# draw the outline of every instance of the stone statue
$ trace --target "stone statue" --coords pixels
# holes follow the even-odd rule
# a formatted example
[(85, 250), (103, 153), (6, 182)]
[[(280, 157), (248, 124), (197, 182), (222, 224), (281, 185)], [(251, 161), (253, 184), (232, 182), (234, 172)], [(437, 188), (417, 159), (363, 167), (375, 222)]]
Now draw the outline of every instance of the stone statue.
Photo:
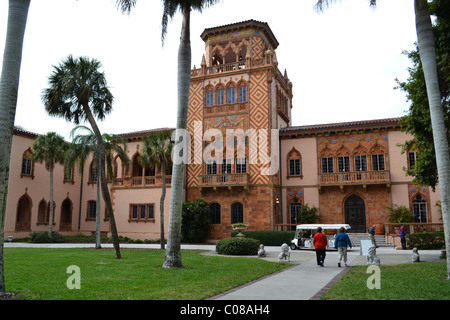
[(372, 245), (368, 248), (368, 252), (366, 256), (367, 261), (367, 265), (379, 265), (380, 263), (380, 259), (376, 254), (376, 247)]
[(282, 243), (284, 244), (281, 247), (281, 252), (278, 257), (278, 262), (290, 262), (290, 256), (289, 247), (286, 243)]
[(266, 253), (264, 247), (264, 246), (265, 245), (261, 244), (259, 249), (258, 252), (258, 257), (263, 258), (261, 257), (266, 257)]
[(412, 262), (420, 262), (420, 256), (418, 252), (418, 249), (417, 248), (413, 248), (412, 258)]

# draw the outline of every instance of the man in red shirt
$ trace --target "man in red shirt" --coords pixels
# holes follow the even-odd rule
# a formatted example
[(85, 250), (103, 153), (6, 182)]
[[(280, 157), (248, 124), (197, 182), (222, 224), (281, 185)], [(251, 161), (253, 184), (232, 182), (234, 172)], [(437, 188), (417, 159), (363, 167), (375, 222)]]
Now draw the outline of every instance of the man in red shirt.
[(314, 236), (313, 240), (313, 244), (315, 248), (317, 263), (319, 266), (323, 267), (326, 254), (326, 249), (328, 241), (326, 236), (322, 232), (322, 228), (318, 226), (317, 231), (317, 232)]

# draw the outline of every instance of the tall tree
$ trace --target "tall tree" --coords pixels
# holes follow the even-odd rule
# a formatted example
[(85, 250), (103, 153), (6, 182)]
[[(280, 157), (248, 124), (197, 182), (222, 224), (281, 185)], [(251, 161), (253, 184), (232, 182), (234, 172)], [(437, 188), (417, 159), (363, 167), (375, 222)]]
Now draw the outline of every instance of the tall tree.
[[(188, 144), (183, 138), (185, 134), (187, 126), (187, 117), (191, 70), (190, 20), (190, 11), (195, 10), (202, 12), (204, 8), (216, 4), (220, 0), (163, 0), (162, 35), (161, 35), (163, 45), (167, 32), (168, 21), (173, 18), (178, 11), (183, 15), (180, 42), (178, 52), (178, 96), (177, 119), (175, 137), (175, 144)], [(181, 227), (185, 164), (173, 160), (171, 195), (169, 218), (169, 225), (167, 247), (163, 267), (168, 268), (182, 268), (181, 247)], [(129, 12), (136, 4), (136, 0), (116, 0), (116, 4), (122, 12)], [(188, 150), (185, 146), (184, 151)]]
[[(94, 165), (93, 171), (95, 169), (97, 180), (96, 220), (96, 243), (95, 248), (99, 249), (101, 248), (100, 215), (100, 192), (102, 184), (107, 184), (107, 181), (101, 181), (100, 174), (100, 166), (101, 166), (96, 137), (94, 133), (89, 127), (83, 126), (77, 126), (71, 131), (72, 143), (74, 152), (70, 153), (66, 158), (66, 168), (70, 168), (76, 161), (80, 162), (80, 172), (82, 175), (84, 171), (81, 167), (84, 167), (87, 158), (92, 152)], [(124, 138), (117, 135), (110, 135), (105, 133), (102, 136), (105, 147), (105, 152), (108, 177), (113, 180), (115, 179), (115, 170), (113, 170), (113, 162), (116, 154), (121, 160), (124, 167), (128, 171), (129, 163), (129, 158), (127, 154), (127, 144)], [(76, 131), (84, 130), (86, 134), (79, 134), (75, 135)]]
[(5, 220), (7, 195), (8, 191), (9, 172), (12, 137), (13, 139), (14, 122), (17, 103), (20, 70), (22, 55), (23, 42), (30, 0), (10, 0), (9, 3), (7, 29), (0, 82), (0, 297), (6, 294), (4, 275), (4, 261), (3, 256)]
[(164, 226), (164, 203), (166, 195), (166, 172), (172, 163), (171, 158), (173, 147), (173, 143), (171, 139), (172, 131), (170, 130), (162, 130), (164, 131), (152, 132), (144, 139), (139, 159), (140, 162), (143, 167), (148, 167), (153, 169), (160, 168), (162, 179), (162, 190), (160, 200), (160, 239), (161, 249), (165, 249)]
[[(407, 174), (414, 177), (414, 183), (418, 185), (427, 185), (435, 189), (438, 183), (438, 178), (436, 162), (436, 155), (434, 150), (433, 135), (425, 81), (422, 65), (420, 59), (419, 51), (416, 44), (415, 49), (409, 52), (404, 52), (412, 62), (412, 67), (408, 68), (409, 76), (407, 80), (403, 82), (396, 79), (399, 89), (406, 92), (408, 101), (411, 103), (407, 114), (402, 118), (403, 130), (412, 134), (413, 139), (405, 142), (402, 146), (404, 152), (416, 151), (415, 165), (407, 169)], [(436, 18), (433, 26), (436, 48), (436, 53), (441, 99), (446, 127), (450, 129), (450, 13), (450, 1), (434, 0), (430, 5), (430, 13)], [(447, 140), (450, 141), (450, 132), (447, 128)]]
[[(102, 120), (111, 112), (114, 98), (107, 85), (105, 74), (99, 71), (101, 64), (98, 60), (85, 57), (74, 58), (70, 55), (57, 66), (54, 66), (54, 69), (48, 80), (49, 84), (49, 88), (44, 89), (42, 95), (42, 100), (48, 114), (64, 118), (68, 121), (72, 121), (77, 125), (82, 121), (88, 121), (96, 137), (98, 150), (101, 164), (100, 167), (100, 176), (102, 181), (106, 181), (105, 164), (105, 148), (101, 132), (97, 125), (95, 118)], [(119, 240), (109, 190), (106, 184), (101, 185), (102, 194), (108, 212), (115, 255), (117, 259), (121, 259)]]
[(52, 232), (54, 213), (54, 196), (53, 192), (54, 188), (53, 180), (54, 172), (54, 168), (56, 164), (63, 164), (70, 145), (65, 141), (63, 137), (54, 132), (50, 132), (45, 135), (39, 136), (32, 145), (32, 158), (36, 161), (45, 164), (50, 174), (50, 204), (48, 236), (52, 238)]
[[(436, 154), (436, 163), (438, 174), (441, 199), (441, 206), (444, 225), (444, 230), (447, 255), (447, 279), (450, 280), (450, 155), (446, 129), (439, 88), (439, 81), (437, 69), (435, 44), (431, 20), (427, 0), (414, 0), (414, 4), (417, 36), (420, 59), (422, 64), (426, 87), (432, 127), (434, 146)], [(320, 10), (332, 3), (336, 0), (318, 0), (315, 7)], [(369, 0), (371, 5), (376, 5), (376, 0)]]

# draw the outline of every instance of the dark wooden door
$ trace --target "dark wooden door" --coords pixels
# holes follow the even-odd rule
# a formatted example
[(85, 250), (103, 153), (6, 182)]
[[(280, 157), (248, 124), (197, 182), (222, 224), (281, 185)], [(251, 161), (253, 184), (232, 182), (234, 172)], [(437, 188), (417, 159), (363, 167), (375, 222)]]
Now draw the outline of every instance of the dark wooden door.
[(352, 227), (348, 232), (357, 233), (365, 233), (366, 231), (365, 205), (363, 199), (356, 195), (351, 195), (345, 202), (345, 215), (346, 223)]

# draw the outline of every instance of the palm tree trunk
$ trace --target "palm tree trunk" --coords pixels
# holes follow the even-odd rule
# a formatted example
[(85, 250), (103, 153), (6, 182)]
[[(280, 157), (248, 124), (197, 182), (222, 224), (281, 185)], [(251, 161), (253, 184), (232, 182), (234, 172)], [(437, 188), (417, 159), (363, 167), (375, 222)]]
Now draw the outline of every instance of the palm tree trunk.
[(3, 252), (4, 242), (4, 233), (6, 209), (6, 204), (8, 189), (9, 171), (11, 148), (18, 91), (23, 42), (30, 0), (9, 0), (9, 6), (6, 38), (3, 58), (2, 71), (0, 82), (0, 297), (5, 295), (4, 268)]
[[(176, 164), (174, 160), (173, 166), (169, 220), (169, 225), (167, 247), (163, 267), (168, 268), (182, 268), (181, 249), (181, 225), (182, 215), (181, 213), (183, 200), (184, 174), (185, 164)], [(177, 115), (176, 138), (175, 143), (179, 143), (183, 133), (187, 126), (187, 116), (191, 70), (191, 56), (190, 33), (190, 8), (183, 10), (183, 22), (178, 55), (178, 106)], [(183, 148), (185, 153), (188, 148)]]
[[(119, 239), (112, 207), (110, 195), (108, 189), (106, 182), (101, 184), (102, 195), (106, 205), (110, 223), (111, 233), (113, 245), (115, 251), (116, 259), (121, 259)], [(101, 181), (106, 181), (105, 166), (105, 148), (102, 136), (88, 105), (82, 105), (97, 140), (97, 144), (100, 160), (100, 177), (99, 177)]]
[(438, 174), (442, 208), (442, 212), (447, 255), (447, 279), (450, 279), (450, 182), (450, 155), (447, 137), (447, 130), (445, 125), (439, 87), (436, 60), (436, 54), (434, 38), (427, 0), (415, 0), (416, 27), (419, 51), (425, 78), (431, 118)]
[(162, 182), (162, 192), (160, 200), (160, 235), (161, 233), (160, 239), (161, 249), (163, 250), (165, 249), (164, 228), (164, 204), (166, 193), (166, 175), (165, 170), (166, 166), (164, 160), (161, 164)]
[(100, 236), (100, 188), (101, 181), (99, 177), (99, 172), (98, 168), (100, 164), (100, 161), (97, 161), (97, 190), (96, 209), (96, 243), (95, 248), (97, 249), (101, 249)]
[(83, 188), (84, 178), (84, 172), (83, 170), (80, 174), (81, 177), (80, 182), (80, 190), (79, 207), (79, 211), (78, 230), (80, 233), (81, 225), (81, 221), (82, 203)]
[(52, 237), (52, 232), (54, 213), (54, 206), (53, 187), (53, 165), (50, 165), (49, 172), (50, 170), (50, 204), (49, 215), (49, 219), (48, 236), (51, 237)]

